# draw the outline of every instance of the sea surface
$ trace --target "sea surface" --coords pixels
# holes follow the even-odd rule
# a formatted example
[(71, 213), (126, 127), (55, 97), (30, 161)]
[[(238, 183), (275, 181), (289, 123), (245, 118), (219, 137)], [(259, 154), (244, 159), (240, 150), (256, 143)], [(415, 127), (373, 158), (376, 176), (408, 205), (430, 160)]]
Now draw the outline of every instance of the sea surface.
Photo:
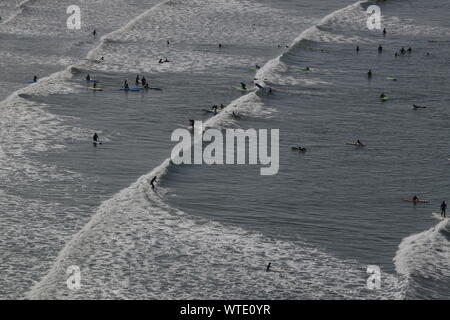
[[(390, 0), (386, 1), (318, 0), (92, 0), (1, 0), (0, 11), (0, 299), (450, 299), (450, 224), (432, 217), (443, 200), (450, 200), (449, 80), (450, 76), (450, 3), (446, 1)], [(201, 120), (210, 128), (280, 129), (280, 169), (277, 175), (260, 176), (260, 165), (174, 165), (170, 160), (173, 129), (188, 128), (190, 119)], [(379, 4), (386, 33), (367, 29), (367, 7)], [(163, 90), (120, 91), (125, 78), (132, 86), (137, 75), (144, 75), (151, 84)], [(81, 30), (67, 29), (67, 7), (75, 4), (81, 6)], [(368, 265), (377, 265), (381, 271), (381, 287), (368, 290)], [(72, 291), (67, 284), (69, 266), (81, 268), (81, 288)], [(97, 80), (102, 91), (87, 90), (86, 74)], [(430, 203), (413, 205), (401, 200), (413, 198), (413, 194)], [(271, 95), (254, 89), (254, 82), (273, 89)], [(251, 90), (245, 93), (231, 88), (244, 81)], [(204, 111), (221, 104), (227, 106), (217, 115)], [(103, 143), (94, 148), (91, 138), (96, 131)], [(307, 152), (291, 151), (291, 146), (306, 146)], [(347, 145), (359, 138), (366, 147)], [(288, 272), (265, 272), (269, 261), (275, 270)], [(156, 190), (152, 190), (150, 180), (157, 175)], [(394, 57), (402, 47), (413, 50)], [(381, 92), (390, 98), (382, 103)], [(413, 103), (427, 108), (413, 109)], [(30, 83), (36, 74), (40, 81)]]

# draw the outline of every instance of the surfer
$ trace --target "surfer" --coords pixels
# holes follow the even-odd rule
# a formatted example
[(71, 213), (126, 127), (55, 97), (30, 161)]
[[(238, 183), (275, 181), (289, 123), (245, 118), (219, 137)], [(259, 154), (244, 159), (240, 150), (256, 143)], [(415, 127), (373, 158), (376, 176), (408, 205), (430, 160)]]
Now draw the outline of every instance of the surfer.
[(189, 123), (190, 121), (190, 127), (194, 128), (195, 120), (191, 120), (190, 118)]
[(147, 84), (146, 78), (143, 76), (141, 79), (141, 84), (145, 87)]
[(378, 53), (382, 53), (383, 48), (381, 44), (380, 44), (378, 48)]
[(135, 81), (136, 86), (137, 84), (138, 86), (140, 81), (140, 77), (138, 74)]
[(260, 69), (261, 68), (257, 63), (255, 66), (256, 69)]
[(168, 39), (167, 41), (167, 45), (170, 45), (170, 41)]
[(412, 51), (412, 49), (410, 46), (407, 50), (407, 51), (410, 55)]
[(156, 176), (154, 177), (153, 178), (150, 183), (152, 188), (153, 191), (155, 189), (155, 185), (154, 184), (156, 181), (157, 177)]
[(97, 83), (95, 81), (93, 84), (93, 85), (94, 90), (97, 86)]
[(413, 202), (417, 202), (419, 199), (415, 194), (414, 197), (412, 199)]
[(266, 267), (266, 272), (270, 272), (271, 270), (270, 271), (271, 265), (271, 263), (269, 263)]
[(94, 29), (92, 35), (93, 33), (94, 38), (96, 35), (96, 30)]
[(355, 144), (359, 146), (364, 146), (364, 144), (358, 139)]
[(214, 111), (214, 115), (215, 114), (219, 113), (217, 112), (218, 106), (217, 105), (214, 105), (210, 108)]
[(416, 109), (425, 109), (426, 107), (427, 106), (422, 106), (414, 104), (413, 103), (413, 108)]
[(244, 90), (247, 90), (246, 84), (242, 82), (239, 84), (241, 84), (241, 88)]
[(103, 55), (100, 59), (100, 61), (104, 61), (104, 57)]
[(368, 76), (368, 78), (370, 78), (372, 77), (372, 72), (370, 68), (367, 74)]
[(163, 59), (159, 59), (159, 63), (161, 64), (164, 63)]
[(170, 62), (167, 58), (163, 61), (166, 63), (166, 62)]
[(398, 54), (399, 53), (395, 52), (395, 58), (399, 57), (398, 56)]
[(220, 109), (224, 109), (225, 107), (225, 105), (221, 104), (220, 107)]
[(233, 118), (240, 119), (242, 118), (233, 111), (232, 114)]
[(356, 52), (359, 53), (360, 49), (358, 45), (356, 48)]
[(447, 205), (445, 201), (443, 201), (440, 207), (441, 209), (441, 217), (446, 218), (446, 211)]
[(128, 89), (129, 87), (127, 79), (126, 81), (125, 79), (123, 87), (124, 89)]
[(91, 80), (90, 75), (91, 74), (87, 74), (86, 79), (86, 81), (90, 81)]
[(386, 93), (382, 93), (380, 96), (381, 99), (383, 99), (387, 97), (385, 94)]
[(405, 51), (404, 47), (402, 47), (401, 52), (400, 50), (401, 54), (405, 54), (406, 53), (406, 49)]
[(36, 75), (33, 77), (33, 82), (37, 82), (38, 78)]
[(93, 142), (98, 142), (99, 137), (97, 133), (95, 132), (92, 139), (93, 139)]
[(222, 44), (220, 42), (218, 46), (220, 48), (222, 48)]
[(383, 31), (383, 36), (385, 37), (387, 33), (386, 28), (384, 28)]

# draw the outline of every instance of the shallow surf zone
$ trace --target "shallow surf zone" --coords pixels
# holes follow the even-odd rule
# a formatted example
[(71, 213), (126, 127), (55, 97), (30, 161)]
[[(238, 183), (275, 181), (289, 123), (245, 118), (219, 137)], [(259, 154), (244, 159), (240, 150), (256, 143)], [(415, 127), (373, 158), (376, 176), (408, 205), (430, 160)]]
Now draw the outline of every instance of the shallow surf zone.
[[(397, 279), (385, 274), (382, 291), (371, 291), (366, 289), (366, 266), (362, 266), (353, 261), (342, 261), (316, 249), (297, 243), (274, 240), (255, 233), (190, 216), (181, 211), (166, 205), (160, 197), (166, 190), (160, 186), (154, 193), (149, 182), (156, 175), (162, 177), (164, 186), (164, 174), (171, 166), (168, 158), (163, 164), (102, 204), (92, 219), (63, 249), (48, 274), (27, 293), (26, 298), (33, 299), (200, 299), (285, 299), (354, 298), (397, 299)], [(67, 288), (67, 268), (74, 265), (79, 267), (81, 272), (81, 289), (74, 291)], [(265, 272), (265, 264), (272, 262), (273, 267), (283, 272)]]

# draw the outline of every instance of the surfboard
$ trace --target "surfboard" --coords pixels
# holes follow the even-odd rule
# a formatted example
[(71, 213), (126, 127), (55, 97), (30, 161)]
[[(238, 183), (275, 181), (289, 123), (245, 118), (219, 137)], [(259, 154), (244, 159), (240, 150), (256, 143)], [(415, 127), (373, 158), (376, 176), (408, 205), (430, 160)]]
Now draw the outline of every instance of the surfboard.
[(100, 144), (100, 145), (104, 143), (101, 141), (93, 141), (93, 143), (92, 141), (93, 145), (97, 145)]
[(245, 92), (249, 90), (248, 89), (244, 89), (240, 86), (232, 86), (233, 89)]
[(437, 219), (440, 220), (446, 220), (449, 218), (446, 218), (442, 217), (440, 213), (436, 212), (432, 212), (432, 216)]
[(84, 79), (84, 81), (89, 82), (99, 82), (97, 80), (91, 79), (90, 80)]
[(255, 83), (255, 86), (259, 89), (265, 92), (269, 92), (269, 89), (262, 86), (257, 83)]
[(420, 203), (429, 203), (429, 201), (427, 200), (418, 200), (406, 199), (401, 200), (405, 202)]
[(301, 67), (297, 68), (301, 71), (308, 72), (312, 71), (310, 70), (312, 69), (308, 69), (305, 67)]
[(96, 88), (90, 87), (87, 89), (94, 91), (103, 91), (103, 88)]
[(386, 97), (384, 97), (380, 99), (383, 101), (383, 102), (388, 100), (390, 98)]
[(127, 91), (140, 91), (140, 89), (126, 88), (121, 88), (118, 90)]
[(392, 77), (388, 77), (385, 79), (393, 81), (397, 81), (397, 78)]
[(216, 113), (212, 110), (206, 109), (201, 109), (206, 113), (207, 113), (218, 114), (219, 112), (220, 111), (216, 111), (218, 112)]
[(365, 145), (363, 144), (359, 144), (355, 142), (347, 142), (346, 145), (350, 145), (355, 146), (362, 147)]
[(284, 273), (293, 273), (296, 271), (291, 270), (287, 270), (275, 269), (271, 269), (266, 272)]

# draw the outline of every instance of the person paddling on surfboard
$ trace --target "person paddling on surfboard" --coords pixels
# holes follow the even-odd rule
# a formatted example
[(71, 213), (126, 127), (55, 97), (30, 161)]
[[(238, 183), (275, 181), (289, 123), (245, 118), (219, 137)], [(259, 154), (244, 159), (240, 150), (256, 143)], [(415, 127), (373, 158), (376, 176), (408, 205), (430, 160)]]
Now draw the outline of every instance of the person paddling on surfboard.
[(128, 89), (129, 87), (127, 79), (126, 81), (125, 79), (123, 87), (124, 89)]
[(156, 175), (155, 178), (154, 176), (150, 183), (153, 191), (155, 188), (154, 182), (155, 184), (157, 177)]
[(384, 99), (388, 97), (384, 94), (386, 93), (382, 93), (380, 96), (381, 99)]
[(270, 270), (271, 266), (271, 263), (269, 263), (266, 267), (266, 272), (272, 271)]
[(37, 82), (38, 78), (36, 75), (33, 77), (33, 82)]
[(364, 144), (358, 139), (355, 144), (359, 146), (364, 146)]
[(245, 83), (241, 82), (241, 87), (243, 90), (247, 90), (247, 88)]
[(446, 218), (446, 211), (447, 205), (445, 201), (443, 201), (440, 207), (441, 209), (441, 217)]

